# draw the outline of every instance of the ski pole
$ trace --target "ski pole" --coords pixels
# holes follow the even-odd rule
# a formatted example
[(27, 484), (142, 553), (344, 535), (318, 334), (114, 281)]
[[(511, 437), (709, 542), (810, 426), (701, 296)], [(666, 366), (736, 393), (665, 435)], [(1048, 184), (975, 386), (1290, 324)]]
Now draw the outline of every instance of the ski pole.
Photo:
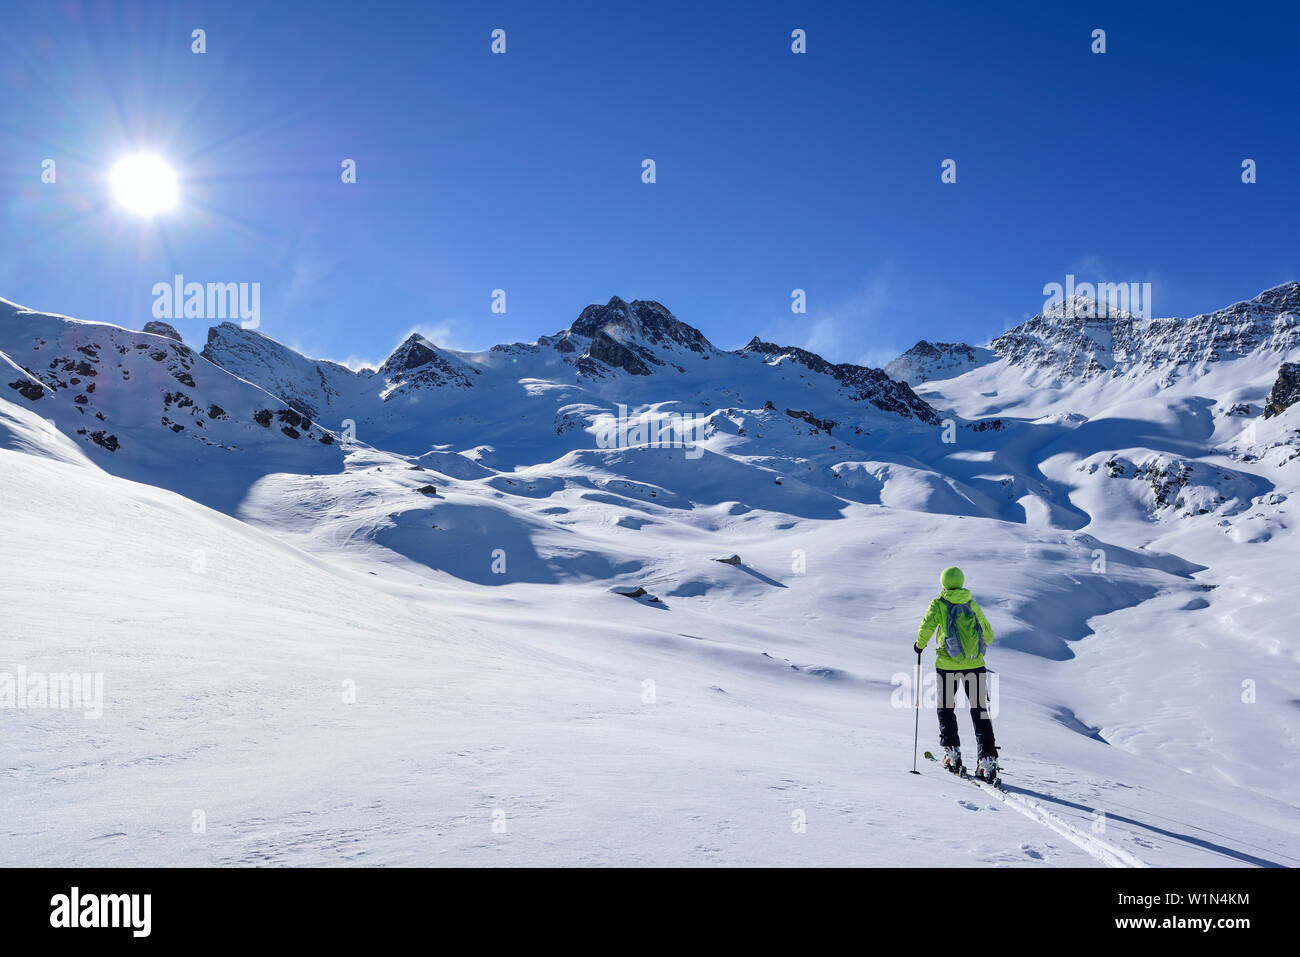
[(919, 733), (920, 692), (921, 670), (921, 651), (917, 650), (917, 656), (915, 690), (915, 707), (913, 768), (910, 773), (919, 775), (919, 771), (916, 768)]

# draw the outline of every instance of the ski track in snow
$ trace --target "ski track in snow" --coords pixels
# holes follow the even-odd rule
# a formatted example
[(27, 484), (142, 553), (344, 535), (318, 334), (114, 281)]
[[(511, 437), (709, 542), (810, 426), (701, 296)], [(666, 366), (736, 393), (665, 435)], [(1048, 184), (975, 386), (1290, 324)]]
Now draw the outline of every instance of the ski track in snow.
[(971, 780), (974, 785), (1003, 803), (1052, 830), (1107, 866), (1121, 868), (1142, 868), (1150, 866), (1137, 857), (1093, 835), (1087, 834), (1072, 826), (1031, 799), (1017, 795), (1011, 791), (1004, 791), (983, 782)]

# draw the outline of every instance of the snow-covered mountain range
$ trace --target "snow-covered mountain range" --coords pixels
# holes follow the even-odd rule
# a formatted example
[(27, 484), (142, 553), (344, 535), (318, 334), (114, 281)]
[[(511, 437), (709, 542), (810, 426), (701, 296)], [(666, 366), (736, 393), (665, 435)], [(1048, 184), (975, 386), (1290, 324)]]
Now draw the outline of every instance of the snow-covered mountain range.
[[(460, 353), (413, 334), (376, 370), (309, 358), (256, 331), (221, 322), (196, 352), (163, 323), (136, 330), (31, 311), (0, 299), (0, 502), (8, 527), (0, 560), (7, 670), (100, 672), (106, 688), (103, 717), (92, 722), (60, 710), (1, 710), (12, 808), (0, 837), (11, 861), (163, 863), (932, 863), (937, 845), (974, 864), (1300, 864), (1299, 653), (1287, 637), (1291, 569), (1299, 553), (1289, 526), (1300, 466), (1300, 284), (1290, 283), (1192, 319), (1035, 317), (985, 344), (920, 342), (882, 370), (832, 362), (803, 349), (760, 341), (726, 351), (657, 302), (611, 299), (538, 341)], [(1001, 680), (998, 731), (1012, 793), (1005, 802), (948, 778), (911, 777), (911, 643), (942, 566), (959, 563), (997, 630), (991, 661)], [(921, 807), (965, 817), (964, 828), (935, 833)], [(201, 838), (189, 826), (199, 807), (209, 824)], [(920, 724), (933, 750), (933, 713)]]

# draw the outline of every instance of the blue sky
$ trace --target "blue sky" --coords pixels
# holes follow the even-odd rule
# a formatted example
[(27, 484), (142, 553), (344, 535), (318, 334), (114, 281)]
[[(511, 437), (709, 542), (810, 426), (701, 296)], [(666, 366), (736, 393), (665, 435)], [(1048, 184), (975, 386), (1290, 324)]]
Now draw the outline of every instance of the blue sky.
[[(262, 331), (313, 355), (353, 361), (382, 359), (413, 328), (457, 349), (535, 338), (565, 327), (589, 301), (656, 298), (725, 348), (756, 335), (815, 349), (833, 360), (881, 363), (919, 338), (983, 341), (1042, 308), (1042, 286), (1074, 273), (1080, 281), (1152, 282), (1155, 315), (1186, 315), (1219, 307), (1300, 275), (1300, 142), (1295, 54), (1300, 27), (1295, 5), (1057, 4), (677, 3), (137, 3), (9, 0), (0, 45), (0, 296), (40, 309), (138, 327), (150, 318), (156, 281), (260, 282)], [(181, 174), (182, 206), (154, 220), (135, 218), (115, 206), (104, 179), (116, 158), (142, 148), (164, 154)], [(188, 342), (202, 344), (208, 321), (176, 321)], [(807, 290), (807, 315), (790, 313), (792, 289)], [(507, 54), (490, 53), (491, 30), (506, 29)], [(340, 182), (342, 159), (356, 159), (357, 184)], [(1241, 183), (1242, 159), (1258, 162), (1258, 183)], [(807, 31), (807, 54), (790, 52), (792, 29)], [(939, 182), (943, 159), (957, 160), (957, 183)], [(206, 30), (207, 53), (190, 52), (192, 29)], [(1106, 30), (1107, 53), (1090, 52), (1092, 29)], [(641, 183), (642, 159), (656, 160), (657, 183)], [(41, 162), (56, 159), (57, 182), (41, 183)], [(490, 311), (495, 288), (506, 290), (506, 315)]]

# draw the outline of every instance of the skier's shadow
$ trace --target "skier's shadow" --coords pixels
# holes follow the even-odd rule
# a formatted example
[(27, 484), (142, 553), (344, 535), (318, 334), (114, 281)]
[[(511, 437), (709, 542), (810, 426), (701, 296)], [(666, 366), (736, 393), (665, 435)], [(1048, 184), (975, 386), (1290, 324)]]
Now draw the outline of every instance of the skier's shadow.
[(1019, 786), (1004, 783), (1005, 789), (1011, 793), (1018, 793), (1026, 796), (1088, 813), (1104, 813), (1106, 819), (1136, 826), (1168, 838), (1176, 839), (1245, 863), (1261, 867), (1283, 868), (1288, 865), (1281, 864), (1199, 838), (1165, 829), (1108, 811), (1100, 812), (1091, 807)]

